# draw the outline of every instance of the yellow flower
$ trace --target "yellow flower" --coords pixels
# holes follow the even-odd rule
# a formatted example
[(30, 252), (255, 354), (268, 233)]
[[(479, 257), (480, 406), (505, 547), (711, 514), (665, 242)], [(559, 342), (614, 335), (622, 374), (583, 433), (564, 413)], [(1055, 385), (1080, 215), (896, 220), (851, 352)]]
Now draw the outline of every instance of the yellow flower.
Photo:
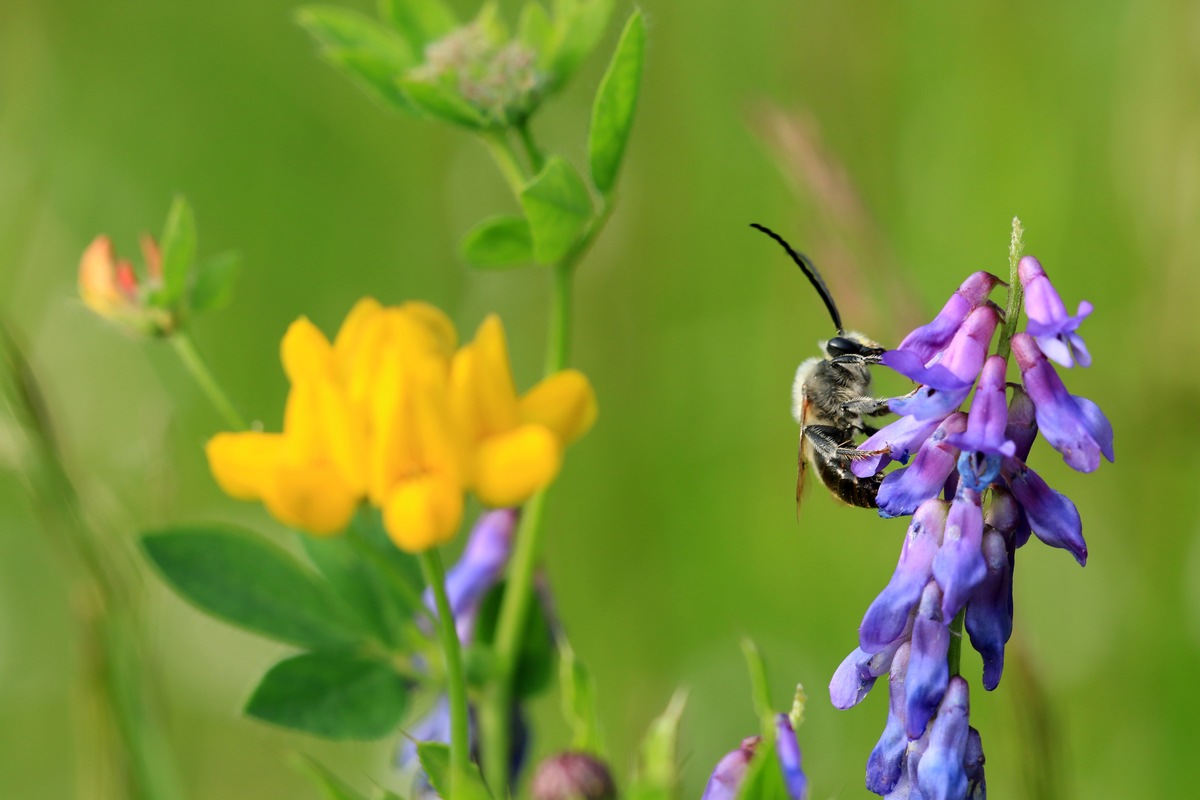
[(520, 399), (516, 396), (502, 327), (497, 317), (488, 317), (471, 343), (455, 351), (457, 338), (452, 324), (440, 310), (421, 302), (386, 308), (368, 297), (353, 308), (332, 343), (305, 318), (292, 324), (282, 342), (282, 361), (291, 385), (282, 433), (222, 433), (208, 442), (207, 455), (216, 480), (227, 493), (240, 499), (260, 500), (281, 522), (322, 536), (342, 531), (363, 499), (382, 509), (385, 527), (397, 546), (414, 553), (451, 540), (461, 523), (465, 490), (473, 490), (487, 506), (517, 506), (551, 482), (560, 468), (563, 447), (584, 433), (596, 419), (596, 403), (590, 384), (582, 374), (568, 369), (546, 379)]

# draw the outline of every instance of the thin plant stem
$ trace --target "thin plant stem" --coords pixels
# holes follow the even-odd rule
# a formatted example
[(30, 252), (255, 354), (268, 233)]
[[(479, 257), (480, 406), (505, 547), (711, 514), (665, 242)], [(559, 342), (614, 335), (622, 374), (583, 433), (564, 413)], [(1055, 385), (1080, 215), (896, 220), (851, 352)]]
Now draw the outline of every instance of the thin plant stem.
[(949, 627), (950, 637), (947, 658), (950, 678), (961, 674), (960, 667), (965, 610), (963, 608), (955, 617)]
[(437, 612), (437, 627), (445, 663), (451, 723), (450, 752), (451, 796), (455, 796), (454, 786), (467, 772), (470, 762), (467, 695), (460, 643), (445, 587), (445, 571), (438, 548), (431, 548), (420, 555), (419, 559), (426, 582), (434, 595)]
[(532, 169), (535, 174), (540, 172), (544, 164), (544, 156), (533, 137), (528, 125), (528, 121), (524, 121), (517, 128), (518, 133)]
[(519, 200), (528, 179), (506, 134), (502, 133), (482, 134), (482, 138), (498, 168), (504, 177), (515, 197)]
[(1009, 260), (1010, 268), (1008, 294), (1004, 322), (996, 353), (1007, 360), (1011, 349), (1010, 341), (1018, 325), (1023, 303), (1023, 293), (1018, 274), (1018, 266), (1024, 251), (1024, 229), (1018, 217), (1013, 218), (1009, 252)]
[(170, 341), (185, 367), (189, 371), (226, 423), (236, 429), (244, 431), (248, 426), (223, 390), (201, 355), (190, 334), (185, 330), (180, 330), (170, 336)]

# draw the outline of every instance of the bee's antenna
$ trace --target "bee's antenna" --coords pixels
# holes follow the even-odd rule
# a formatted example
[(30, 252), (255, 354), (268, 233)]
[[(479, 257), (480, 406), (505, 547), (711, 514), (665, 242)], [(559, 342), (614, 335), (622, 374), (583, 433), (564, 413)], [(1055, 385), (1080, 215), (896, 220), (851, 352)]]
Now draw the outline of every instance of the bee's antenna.
[(814, 264), (804, 255), (795, 250), (779, 235), (762, 225), (751, 222), (750, 226), (768, 235), (782, 246), (808, 278), (820, 295), (828, 310), (839, 335), (844, 333), (840, 315), (829, 290), (825, 284)]

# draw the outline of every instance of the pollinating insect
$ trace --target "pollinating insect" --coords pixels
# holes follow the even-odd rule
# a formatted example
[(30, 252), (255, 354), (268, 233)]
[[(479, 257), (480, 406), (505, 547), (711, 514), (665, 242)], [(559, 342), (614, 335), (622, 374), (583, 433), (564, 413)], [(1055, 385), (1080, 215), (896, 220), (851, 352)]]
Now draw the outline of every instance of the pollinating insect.
[(844, 330), (839, 312), (831, 294), (813, 263), (804, 255), (796, 251), (780, 236), (762, 225), (752, 224), (754, 228), (766, 234), (782, 246), (812, 283), (830, 313), (837, 335), (818, 344), (826, 355), (807, 359), (798, 366), (793, 386), (793, 414), (800, 426), (796, 499), (798, 514), (808, 465), (834, 497), (849, 505), (867, 508), (877, 508), (876, 498), (883, 475), (858, 478), (850, 469), (850, 460), (880, 454), (886, 451), (856, 450), (855, 436), (872, 434), (877, 430), (864, 422), (864, 418), (888, 414), (888, 400), (871, 398), (869, 365), (880, 364), (884, 348), (861, 334)]

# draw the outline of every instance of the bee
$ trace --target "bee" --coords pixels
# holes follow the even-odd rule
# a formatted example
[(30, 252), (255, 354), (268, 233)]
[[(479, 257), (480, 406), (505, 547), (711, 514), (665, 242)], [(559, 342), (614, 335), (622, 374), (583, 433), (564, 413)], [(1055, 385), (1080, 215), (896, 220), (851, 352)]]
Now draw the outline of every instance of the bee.
[(877, 508), (876, 498), (883, 475), (859, 478), (850, 469), (850, 460), (886, 453), (888, 450), (856, 450), (854, 436), (874, 434), (877, 429), (865, 423), (863, 418), (888, 414), (888, 400), (870, 397), (870, 365), (880, 364), (885, 348), (861, 334), (844, 330), (839, 312), (830, 292), (813, 263), (804, 255), (796, 251), (780, 236), (762, 225), (751, 224), (781, 245), (808, 278), (822, 299), (832, 319), (837, 335), (818, 344), (826, 355), (807, 359), (798, 366), (793, 385), (793, 415), (800, 425), (796, 498), (798, 515), (808, 464), (835, 498), (849, 505), (866, 508)]

